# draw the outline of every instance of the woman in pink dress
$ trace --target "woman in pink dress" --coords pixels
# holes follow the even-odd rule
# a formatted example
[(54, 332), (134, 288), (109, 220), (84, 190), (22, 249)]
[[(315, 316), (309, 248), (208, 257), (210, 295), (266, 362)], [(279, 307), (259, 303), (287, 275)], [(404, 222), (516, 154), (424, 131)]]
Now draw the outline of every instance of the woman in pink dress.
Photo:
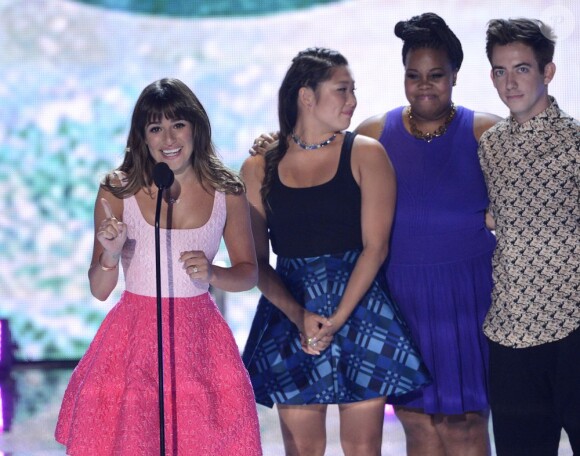
[[(154, 165), (163, 162), (173, 171), (176, 180), (165, 193), (160, 212), (160, 241), (164, 376), (165, 455), (261, 455), (258, 419), (252, 389), (232, 334), (208, 292), (210, 285), (228, 291), (243, 291), (251, 288), (257, 283), (257, 268), (244, 186), (241, 181), (218, 160), (211, 139), (210, 123), (204, 108), (190, 89), (178, 79), (161, 79), (143, 89), (134, 109), (124, 160), (118, 169), (106, 176), (99, 190), (95, 206), (95, 240), (89, 276), (91, 291), (96, 298), (105, 301), (118, 283), (120, 261), (125, 275), (125, 289), (120, 300), (107, 315), (89, 348), (73, 373), (64, 397), (56, 429), (56, 440), (65, 445), (69, 456), (148, 455), (160, 454), (156, 310), (155, 221), (157, 190), (152, 178)], [(212, 264), (223, 235), (231, 267), (219, 267)]]

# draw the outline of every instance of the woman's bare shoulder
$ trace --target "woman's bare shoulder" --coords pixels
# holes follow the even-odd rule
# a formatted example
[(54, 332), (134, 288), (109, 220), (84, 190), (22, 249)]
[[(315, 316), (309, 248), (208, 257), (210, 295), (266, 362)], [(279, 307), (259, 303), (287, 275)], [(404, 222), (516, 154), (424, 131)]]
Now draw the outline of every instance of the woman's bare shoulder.
[(387, 115), (386, 113), (383, 113), (370, 117), (362, 122), (355, 130), (356, 133), (375, 139), (379, 139), (382, 133), (386, 121)]
[(483, 112), (474, 112), (474, 134), (478, 142), (483, 133), (493, 126), (498, 122), (502, 120), (502, 118), (494, 114)]

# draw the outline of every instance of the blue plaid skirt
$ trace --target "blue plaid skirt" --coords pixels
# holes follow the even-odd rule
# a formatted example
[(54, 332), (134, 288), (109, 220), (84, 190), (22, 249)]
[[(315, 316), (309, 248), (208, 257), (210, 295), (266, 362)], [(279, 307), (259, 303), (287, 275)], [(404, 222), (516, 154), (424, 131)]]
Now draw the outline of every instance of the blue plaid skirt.
[[(257, 309), (243, 355), (244, 362), (249, 372), (257, 403), (270, 407), (275, 403), (292, 405), (349, 403), (385, 396), (398, 396), (417, 389), (430, 382), (430, 378), (397, 307), (390, 299), (383, 274), (379, 273), (369, 289), (344, 325), (335, 335), (332, 344), (318, 356), (307, 355), (302, 349), (297, 327), (277, 308), (262, 296)], [(350, 251), (310, 258), (278, 258), (276, 270), (296, 300), (308, 310), (329, 317), (338, 306), (359, 255), (361, 251)]]

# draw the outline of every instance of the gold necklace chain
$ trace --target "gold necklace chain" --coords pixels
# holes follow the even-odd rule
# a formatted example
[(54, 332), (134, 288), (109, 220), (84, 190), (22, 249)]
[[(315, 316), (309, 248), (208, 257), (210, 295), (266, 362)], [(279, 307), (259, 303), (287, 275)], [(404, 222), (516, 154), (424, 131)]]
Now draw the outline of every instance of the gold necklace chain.
[(431, 132), (425, 133), (418, 129), (412, 113), (412, 109), (410, 105), (408, 108), (407, 114), (411, 133), (415, 138), (423, 140), (429, 143), (435, 138), (442, 136), (447, 130), (451, 122), (454, 118), (456, 113), (456, 108), (454, 104), (455, 103), (451, 103), (451, 109), (443, 125), (437, 128), (434, 132), (430, 133)]

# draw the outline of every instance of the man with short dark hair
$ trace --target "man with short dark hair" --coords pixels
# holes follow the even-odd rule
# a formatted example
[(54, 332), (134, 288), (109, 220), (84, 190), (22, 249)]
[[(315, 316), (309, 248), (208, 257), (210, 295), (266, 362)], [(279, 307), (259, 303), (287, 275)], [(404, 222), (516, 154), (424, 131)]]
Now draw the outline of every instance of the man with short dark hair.
[(496, 222), (497, 245), (494, 257), (494, 281), (493, 302), (484, 324), (484, 331), (490, 342), (490, 395), (495, 443), (498, 456), (557, 456), (561, 429), (566, 429), (574, 454), (580, 454), (580, 183), (580, 123), (562, 111), (554, 98), (548, 95), (548, 86), (557, 70), (552, 60), (555, 44), (551, 30), (540, 21), (528, 19), (490, 20), (487, 32), (486, 51), (492, 67), (491, 77), (499, 96), (510, 110), (510, 116), (483, 134), (480, 141), (479, 153), (490, 196), (490, 210)]

